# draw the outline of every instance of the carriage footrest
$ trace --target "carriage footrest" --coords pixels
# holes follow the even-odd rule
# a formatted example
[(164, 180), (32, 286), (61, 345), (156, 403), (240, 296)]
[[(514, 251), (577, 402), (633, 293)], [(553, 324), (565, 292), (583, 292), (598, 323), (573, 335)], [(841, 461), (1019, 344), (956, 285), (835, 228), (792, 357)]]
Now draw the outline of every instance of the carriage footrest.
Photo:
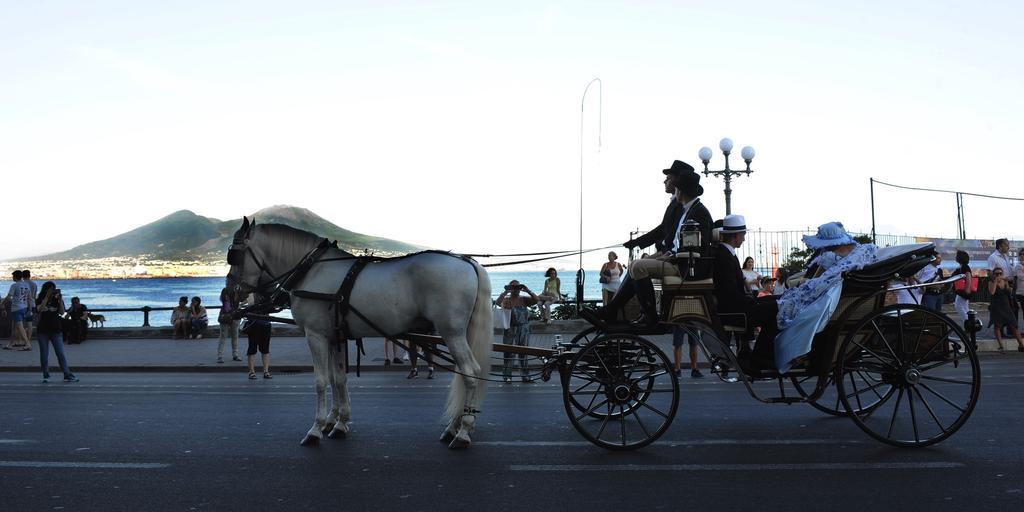
[(805, 399), (801, 397), (775, 397), (764, 400), (768, 403), (781, 403), (788, 404), (801, 403), (805, 402)]

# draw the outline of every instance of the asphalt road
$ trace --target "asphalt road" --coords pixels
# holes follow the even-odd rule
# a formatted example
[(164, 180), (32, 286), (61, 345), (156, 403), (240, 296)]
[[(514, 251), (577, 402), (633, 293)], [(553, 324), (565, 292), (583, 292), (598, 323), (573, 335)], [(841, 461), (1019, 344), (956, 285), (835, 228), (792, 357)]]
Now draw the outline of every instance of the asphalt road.
[(64, 510), (589, 510), (686, 510), (700, 508), (755, 510), (1024, 510), (1024, 449), (1019, 442), (1024, 431), (1024, 357), (984, 358), (982, 399), (966, 427), (939, 446), (915, 450), (886, 447), (866, 436), (849, 419), (828, 417), (807, 405), (767, 405), (754, 402), (739, 384), (683, 378), (681, 407), (675, 422), (660, 441), (640, 451), (621, 453), (605, 451), (585, 443), (566, 419), (560, 389), (555, 383), (491, 387), (471, 450), (452, 452), (436, 441), (448, 377), (407, 381), (398, 373), (373, 373), (353, 380), (353, 430), (346, 440), (325, 440), (318, 449), (298, 446), (313, 418), (311, 374), (278, 375), (273, 381), (246, 381), (244, 374), (82, 373), (80, 384), (39, 383), (35, 373), (0, 373), (0, 509), (7, 511)]

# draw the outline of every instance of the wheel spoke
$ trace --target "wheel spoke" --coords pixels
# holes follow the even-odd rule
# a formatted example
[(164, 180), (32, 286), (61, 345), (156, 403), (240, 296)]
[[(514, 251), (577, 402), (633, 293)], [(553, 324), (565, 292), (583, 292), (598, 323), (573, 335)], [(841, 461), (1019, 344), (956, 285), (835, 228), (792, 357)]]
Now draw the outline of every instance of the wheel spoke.
[(600, 350), (594, 349), (593, 353), (596, 357), (598, 361), (607, 373), (608, 375), (612, 375), (612, 373), (609, 369), (607, 365), (604, 361), (602, 357), (601, 358)]
[(666, 420), (670, 420), (669, 416), (665, 413), (653, 407), (645, 402), (639, 402), (639, 404), (657, 414)]
[(918, 367), (918, 370), (923, 372), (944, 366), (951, 363), (954, 363), (954, 367), (956, 367), (958, 362), (962, 359), (967, 358), (966, 351), (963, 356), (957, 356), (952, 359), (946, 359), (927, 365)]
[(928, 351), (914, 362), (918, 362), (926, 360), (929, 355), (935, 350), (935, 348), (943, 344), (948, 340), (950, 336), (954, 331), (950, 329), (945, 335), (934, 344), (932, 346)]
[(896, 419), (899, 409), (900, 404), (904, 393), (904, 389), (900, 388), (898, 397), (894, 407), (893, 413), (890, 421), (888, 429), (887, 438), (891, 438)]
[(963, 414), (967, 411), (956, 404), (955, 404), (943, 395), (936, 391), (926, 384), (920, 381), (919, 385), (923, 388), (958, 410)]
[[(874, 319), (872, 319), (871, 324), (875, 331), (878, 335), (897, 363), (897, 367), (898, 366), (902, 365), (902, 360), (896, 353), (891, 346)], [(873, 352), (871, 353), (880, 359), (882, 357), (877, 356)], [(858, 345), (867, 350), (867, 349), (858, 343)], [(871, 352), (870, 350), (867, 351)]]
[[(899, 360), (899, 358), (894, 358), (895, 363), (889, 361), (885, 358), (872, 350), (863, 345), (858, 341), (854, 341), (853, 343), (872, 356), (880, 362), (889, 366), (893, 368), (898, 368), (902, 364)], [(862, 358), (860, 362), (865, 362)]]
[(858, 408), (856, 410), (863, 410), (864, 408), (861, 402), (860, 397), (860, 393), (857, 388), (854, 377), (852, 372), (848, 374), (851, 381), (850, 382), (854, 390), (854, 395), (856, 399)]
[(626, 428), (625, 419), (626, 413), (624, 408), (620, 403), (620, 412), (619, 417), (621, 437), (621, 443), (624, 447), (627, 444), (626, 439)]
[[(580, 365), (576, 365), (573, 369), (573, 375), (580, 378), (588, 377), (595, 382), (602, 382), (602, 379), (595, 374), (590, 372), (585, 366)], [(576, 373), (578, 369), (579, 373)]]
[(919, 376), (922, 379), (955, 384), (973, 385), (973, 381), (962, 381), (948, 378), (923, 375)]
[(881, 401), (884, 398), (875, 390), (879, 387), (887, 384), (883, 382), (879, 382), (876, 384), (874, 384), (869, 387), (857, 390), (855, 385), (855, 392), (846, 395), (846, 398), (857, 397), (859, 405), (859, 396), (864, 393), (871, 391), (875, 393)]
[(598, 432), (594, 437), (599, 439), (604, 431), (612, 415), (612, 409), (611, 402), (607, 399), (603, 402), (608, 404), (608, 411), (603, 420), (600, 428)]
[(583, 394), (578, 392), (580, 392), (585, 388), (595, 383), (600, 384), (598, 381), (592, 380), (588, 380), (584, 385), (570, 392), (571, 395), (581, 394)]
[(869, 376), (858, 370), (856, 373), (858, 373), (864, 381), (872, 381), (876, 383), (868, 388), (877, 396), (879, 400), (884, 400), (883, 396), (879, 394), (876, 390), (878, 386), (886, 384), (883, 381), (874, 379)]
[(597, 404), (590, 407), (580, 415), (575, 418), (578, 423), (579, 420), (595, 411), (603, 405), (610, 404), (610, 400), (606, 398)]
[(918, 394), (920, 400), (932, 418), (942, 431), (945, 432), (946, 428), (942, 424), (927, 401), (922, 393), (915, 387), (910, 388)]
[(911, 415), (911, 418), (914, 435), (914, 439), (916, 443), (920, 443), (920, 438), (918, 428), (917, 426), (916, 413), (914, 406), (913, 397), (913, 386), (910, 386), (907, 394), (908, 402)]
[(645, 435), (645, 437), (651, 437), (649, 432), (644, 425), (640, 417), (637, 412), (637, 409), (634, 407), (630, 409), (630, 413), (635, 417), (638, 424)]

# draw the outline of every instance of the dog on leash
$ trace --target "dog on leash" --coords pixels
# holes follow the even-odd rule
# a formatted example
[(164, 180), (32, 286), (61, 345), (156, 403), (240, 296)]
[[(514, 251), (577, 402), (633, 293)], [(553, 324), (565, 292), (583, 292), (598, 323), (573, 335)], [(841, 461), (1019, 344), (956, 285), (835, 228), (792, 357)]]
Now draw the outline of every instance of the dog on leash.
[(106, 319), (104, 315), (100, 314), (96, 314), (88, 313), (87, 315), (89, 322), (90, 320), (91, 327), (103, 327)]

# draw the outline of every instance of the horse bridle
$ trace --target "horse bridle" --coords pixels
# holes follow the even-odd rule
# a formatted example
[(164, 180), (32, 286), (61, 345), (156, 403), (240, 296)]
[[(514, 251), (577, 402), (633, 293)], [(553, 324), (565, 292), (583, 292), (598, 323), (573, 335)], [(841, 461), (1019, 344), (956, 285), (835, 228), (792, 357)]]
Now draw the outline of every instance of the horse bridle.
[[(276, 297), (282, 291), (286, 293), (295, 277), (301, 277), (314, 264), (318, 261), (320, 256), (330, 247), (337, 247), (336, 243), (324, 238), (301, 259), (294, 267), (278, 276), (273, 275), (244, 236), (235, 236), (228, 249), (227, 258), (227, 263), (232, 266), (237, 266), (244, 271), (245, 258), (246, 254), (250, 255), (260, 271), (255, 287), (252, 292), (269, 297)], [(269, 278), (269, 282), (263, 283), (264, 276)]]

